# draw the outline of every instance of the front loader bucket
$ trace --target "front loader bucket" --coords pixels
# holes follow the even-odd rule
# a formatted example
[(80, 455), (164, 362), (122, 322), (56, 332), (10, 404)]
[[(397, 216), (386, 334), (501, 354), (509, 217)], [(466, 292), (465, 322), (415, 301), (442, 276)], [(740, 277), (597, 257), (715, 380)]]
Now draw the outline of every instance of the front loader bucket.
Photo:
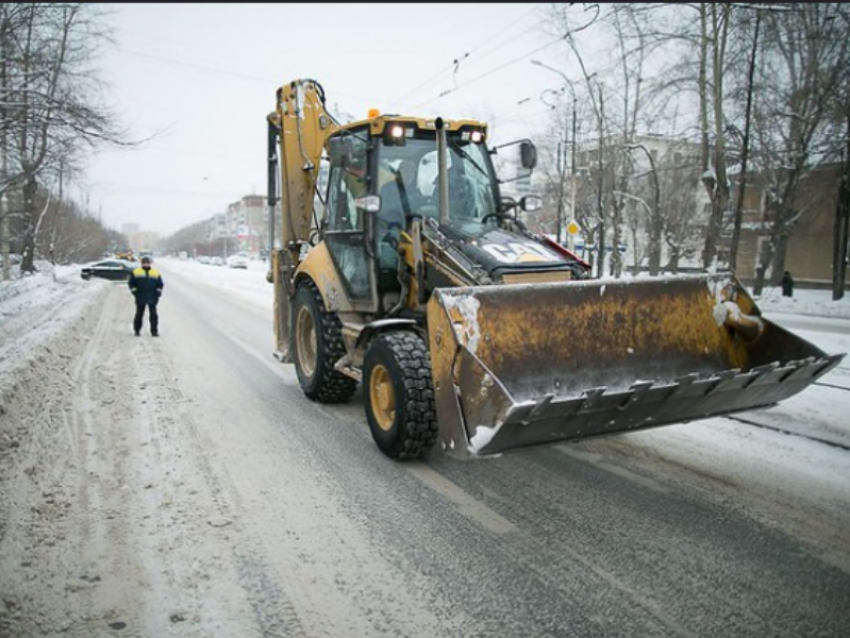
[(771, 405), (799, 392), (837, 365), (845, 354), (827, 355), (815, 346), (761, 317), (756, 304), (732, 275), (699, 275), (627, 280), (603, 280), (449, 288), (436, 289), (428, 305), (428, 323), (440, 442), (445, 452), (462, 457), (494, 454), (525, 446), (630, 431), (693, 420)]

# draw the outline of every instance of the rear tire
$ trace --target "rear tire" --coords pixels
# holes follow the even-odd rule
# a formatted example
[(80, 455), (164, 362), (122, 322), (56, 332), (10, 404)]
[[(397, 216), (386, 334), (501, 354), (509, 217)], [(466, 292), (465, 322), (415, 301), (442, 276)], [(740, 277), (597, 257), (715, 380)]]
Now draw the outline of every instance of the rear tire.
[(342, 325), (336, 313), (326, 311), (323, 300), (316, 287), (311, 281), (300, 286), (294, 299), (292, 317), (292, 333), (294, 337), (294, 363), (300, 386), (305, 395), (312, 400), (322, 403), (340, 403), (350, 398), (356, 389), (356, 381), (345, 376), (334, 369), (334, 364), (346, 354), (342, 333)]
[(370, 429), (377, 446), (388, 457), (398, 460), (414, 459), (425, 455), (436, 442), (438, 432), (429, 352), (423, 339), (413, 332), (398, 331), (378, 335), (370, 345), (365, 358), (363, 376), (365, 410)]

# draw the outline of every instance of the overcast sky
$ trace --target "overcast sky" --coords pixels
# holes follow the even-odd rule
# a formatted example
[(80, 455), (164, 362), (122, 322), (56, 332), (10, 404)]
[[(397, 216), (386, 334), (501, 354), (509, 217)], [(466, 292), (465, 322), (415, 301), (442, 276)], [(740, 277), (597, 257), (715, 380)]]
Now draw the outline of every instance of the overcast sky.
[(385, 112), (486, 120), (491, 125), (492, 140), (498, 143), (529, 136), (538, 143), (552, 125), (551, 112), (540, 96), (565, 84), (557, 73), (531, 63), (532, 58), (564, 70), (567, 53), (565, 45), (545, 29), (545, 4), (202, 4), (116, 4), (107, 22), (114, 30), (115, 43), (98, 59), (102, 78), (112, 85), (107, 97), (135, 139), (153, 138), (138, 149), (101, 151), (90, 162), (79, 197), (105, 224), (118, 230), (127, 222), (166, 235), (225, 210), (227, 205), (250, 193), (265, 194), (266, 115), (273, 109), (275, 91), (280, 85), (300, 77), (316, 79), (324, 86), (329, 105), (360, 120), (371, 106)]

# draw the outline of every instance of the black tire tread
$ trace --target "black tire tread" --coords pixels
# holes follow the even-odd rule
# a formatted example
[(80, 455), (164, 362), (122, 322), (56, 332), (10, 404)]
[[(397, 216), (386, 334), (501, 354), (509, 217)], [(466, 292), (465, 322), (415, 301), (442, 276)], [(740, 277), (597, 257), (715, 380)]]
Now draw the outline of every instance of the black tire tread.
[(401, 372), (405, 395), (396, 399), (402, 406), (402, 412), (406, 418), (400, 426), (399, 435), (394, 444), (390, 446), (381, 446), (382, 451), (393, 459), (404, 460), (421, 458), (433, 447), (437, 440), (438, 431), (430, 356), (424, 341), (418, 334), (408, 331), (397, 331), (383, 334), (379, 336), (392, 352)]
[(319, 403), (331, 404), (345, 402), (355, 393), (357, 382), (334, 369), (334, 364), (347, 353), (342, 335), (342, 325), (336, 312), (328, 312), (325, 308), (324, 302), (315, 284), (311, 281), (307, 281), (299, 286), (308, 290), (313, 298), (312, 302), (317, 309), (320, 319), (320, 324), (316, 329), (322, 331), (317, 356), (317, 372), (320, 376), (312, 389), (301, 387), (307, 397)]

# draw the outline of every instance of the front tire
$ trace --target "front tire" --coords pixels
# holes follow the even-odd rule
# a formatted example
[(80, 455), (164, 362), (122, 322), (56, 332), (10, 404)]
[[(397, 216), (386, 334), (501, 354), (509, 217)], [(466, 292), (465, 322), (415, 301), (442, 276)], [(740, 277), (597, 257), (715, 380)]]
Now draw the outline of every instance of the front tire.
[(292, 316), (294, 341), (294, 363), (300, 386), (305, 395), (312, 400), (322, 403), (340, 403), (350, 398), (356, 389), (356, 381), (345, 376), (334, 369), (334, 364), (345, 355), (346, 350), (342, 336), (342, 325), (336, 313), (326, 311), (323, 300), (314, 283), (310, 282), (300, 286), (294, 299)]
[(363, 375), (365, 408), (368, 423), (376, 444), (385, 455), (396, 460), (414, 459), (425, 455), (435, 443), (437, 438), (437, 426), (430, 358), (425, 342), (420, 336), (412, 332), (398, 331), (379, 335), (370, 345), (365, 358)]

